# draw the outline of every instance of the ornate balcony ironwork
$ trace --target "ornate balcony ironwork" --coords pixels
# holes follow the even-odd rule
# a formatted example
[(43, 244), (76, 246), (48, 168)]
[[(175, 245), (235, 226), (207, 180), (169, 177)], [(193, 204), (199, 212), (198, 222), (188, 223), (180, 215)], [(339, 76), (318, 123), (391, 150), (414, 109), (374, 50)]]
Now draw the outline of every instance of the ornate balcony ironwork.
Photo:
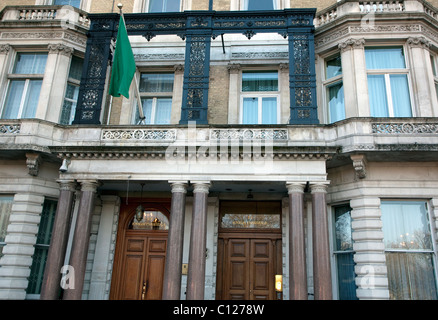
[[(278, 33), (288, 39), (289, 47), (290, 93), (291, 99), (290, 114), (290, 124), (318, 124), (316, 100), (316, 82), (314, 60), (314, 30), (313, 21), (316, 9), (287, 9), (271, 11), (228, 11), (224, 12), (212, 11), (189, 11), (177, 13), (153, 13), (125, 14), (128, 35), (140, 35), (149, 40), (158, 35), (176, 34), (186, 41), (185, 66), (181, 122), (182, 125), (194, 121), (198, 124), (207, 124), (208, 98), (211, 39), (226, 33), (243, 34), (250, 38), (258, 33)], [(87, 45), (85, 61), (74, 124), (99, 124), (101, 110), (104, 99), (107, 66), (111, 58), (110, 42), (117, 36), (119, 14), (89, 14), (91, 23)]]

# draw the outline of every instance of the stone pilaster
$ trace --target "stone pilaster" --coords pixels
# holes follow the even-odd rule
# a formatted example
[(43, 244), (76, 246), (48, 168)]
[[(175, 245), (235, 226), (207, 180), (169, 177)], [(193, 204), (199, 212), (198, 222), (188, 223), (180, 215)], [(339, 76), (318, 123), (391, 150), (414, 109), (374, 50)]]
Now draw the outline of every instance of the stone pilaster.
[(388, 299), (389, 297), (387, 273), (387, 269), (385, 261), (385, 250), (383, 240), (383, 235), (380, 206), (380, 199), (372, 197), (364, 197), (362, 198), (354, 199), (350, 201), (350, 205), (353, 209), (351, 213), (352, 221), (352, 226), (353, 250), (355, 251), (354, 260), (356, 264), (355, 268), (357, 291), (357, 297), (360, 299)]
[(42, 206), (44, 202), (44, 197), (40, 195), (29, 193), (19, 193), (15, 194), (5, 240), (6, 245), (3, 250), (4, 255), (0, 261), (0, 300), (8, 299), (17, 300), (24, 300), (26, 296), (26, 291), (28, 284), (28, 279), (32, 262), (32, 257), (41, 218)]

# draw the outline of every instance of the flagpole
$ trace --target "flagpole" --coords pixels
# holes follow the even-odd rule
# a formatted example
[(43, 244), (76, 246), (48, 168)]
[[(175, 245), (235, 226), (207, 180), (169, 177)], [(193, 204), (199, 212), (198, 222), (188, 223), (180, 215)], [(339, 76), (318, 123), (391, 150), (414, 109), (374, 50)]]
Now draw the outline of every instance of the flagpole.
[[(138, 124), (144, 123), (142, 124), (146, 124), (145, 121), (146, 118), (145, 118), (142, 107), (140, 94), (138, 82), (136, 74), (134, 74), (135, 88), (136, 95), (140, 121), (139, 120)], [(123, 20), (123, 22), (125, 25), (126, 27), (126, 24), (122, 10), (123, 6), (123, 4), (122, 3), (118, 3), (118, 5), (117, 5), (120, 11), (120, 14)]]

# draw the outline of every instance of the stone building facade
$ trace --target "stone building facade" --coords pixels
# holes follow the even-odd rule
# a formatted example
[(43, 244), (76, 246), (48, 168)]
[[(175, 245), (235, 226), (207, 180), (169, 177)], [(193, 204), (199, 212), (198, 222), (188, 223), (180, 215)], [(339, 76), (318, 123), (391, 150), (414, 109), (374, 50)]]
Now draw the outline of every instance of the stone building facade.
[[(256, 1), (265, 7), (254, 7), (251, 0), (187, 0), (175, 1), (133, 0), (122, 3), (137, 70), (128, 98), (107, 95), (119, 10), (116, 3), (100, 0), (64, 1), (3, 1), (0, 14), (0, 251), (0, 299), (244, 299), (437, 299), (438, 197), (438, 10), (434, 1), (308, 1)], [(195, 114), (197, 104), (203, 117), (196, 119)], [(138, 117), (142, 111), (146, 117), (144, 122)]]

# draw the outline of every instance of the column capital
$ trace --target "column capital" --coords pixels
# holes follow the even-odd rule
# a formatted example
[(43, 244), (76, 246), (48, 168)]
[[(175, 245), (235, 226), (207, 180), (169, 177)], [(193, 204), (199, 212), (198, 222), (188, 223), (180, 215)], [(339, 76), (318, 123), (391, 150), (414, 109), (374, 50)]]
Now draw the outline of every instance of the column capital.
[(57, 181), (60, 187), (60, 190), (69, 191), (70, 191), (74, 192), (76, 189), (76, 185), (77, 185), (75, 180), (59, 179)]
[(211, 185), (209, 181), (192, 181), (192, 183), (194, 186), (194, 193), (209, 193), (209, 189)]
[(328, 182), (326, 183), (311, 183), (310, 186), (311, 192), (312, 194), (317, 193), (327, 193), (328, 183)]
[(346, 51), (352, 48), (354, 48), (363, 49), (365, 44), (365, 39), (363, 38), (358, 39), (352, 38), (350, 38), (343, 42), (339, 43), (339, 45), (338, 46), (341, 51), (342, 52)]
[(169, 183), (171, 186), (171, 192), (174, 193), (187, 193), (187, 191), (188, 181), (169, 181)]
[(81, 185), (81, 191), (86, 192), (84, 191), (96, 192), (99, 182), (98, 180), (78, 180), (78, 181)]
[(306, 186), (306, 183), (300, 182), (286, 182), (286, 186), (288, 190), (288, 194), (297, 193), (304, 193), (304, 190)]

